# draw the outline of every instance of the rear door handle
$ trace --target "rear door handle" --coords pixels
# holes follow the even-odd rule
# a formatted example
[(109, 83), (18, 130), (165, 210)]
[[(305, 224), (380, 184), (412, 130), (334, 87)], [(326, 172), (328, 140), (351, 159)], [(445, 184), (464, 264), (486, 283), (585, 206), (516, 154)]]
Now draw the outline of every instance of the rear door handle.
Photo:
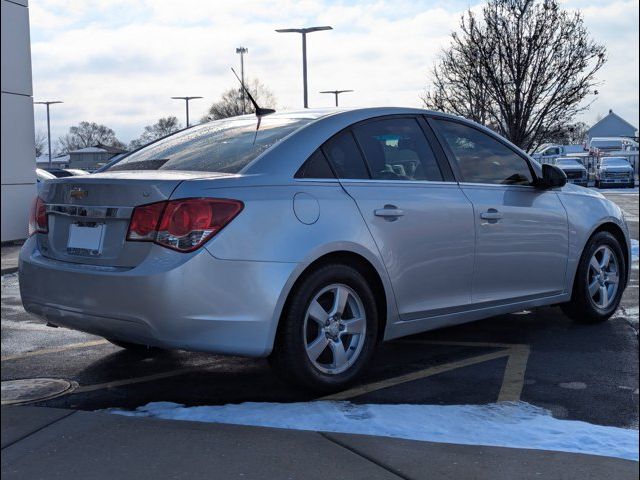
[(403, 210), (399, 209), (393, 205), (385, 205), (384, 208), (374, 210), (374, 216), (382, 217), (388, 220), (394, 220), (404, 215)]
[(495, 209), (489, 209), (489, 210), (480, 214), (480, 218), (484, 220), (491, 220), (495, 221), (499, 220), (503, 218), (503, 214), (498, 211)]

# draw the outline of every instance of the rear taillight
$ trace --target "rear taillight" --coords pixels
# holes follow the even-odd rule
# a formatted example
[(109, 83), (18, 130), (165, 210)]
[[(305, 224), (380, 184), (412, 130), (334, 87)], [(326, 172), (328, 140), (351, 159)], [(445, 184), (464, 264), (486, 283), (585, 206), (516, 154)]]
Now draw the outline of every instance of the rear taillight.
[(222, 199), (197, 198), (193, 199), (181, 199), (154, 203), (137, 207), (133, 211), (127, 235), (127, 241), (149, 241), (182, 252), (189, 252), (197, 249), (216, 234), (240, 213), (243, 208), (243, 203), (236, 200)]
[(30, 236), (36, 233), (48, 233), (48, 220), (46, 212), (46, 206), (44, 202), (40, 197), (36, 197), (32, 204), (29, 221), (29, 234)]

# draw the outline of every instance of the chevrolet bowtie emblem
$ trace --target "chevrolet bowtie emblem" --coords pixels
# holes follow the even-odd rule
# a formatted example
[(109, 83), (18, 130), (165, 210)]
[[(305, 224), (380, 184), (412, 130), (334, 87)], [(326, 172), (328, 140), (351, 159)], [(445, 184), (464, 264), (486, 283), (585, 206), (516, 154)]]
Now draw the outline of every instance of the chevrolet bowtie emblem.
[(79, 187), (75, 187), (70, 190), (70, 195), (72, 198), (79, 199), (83, 198), (87, 196), (88, 196), (88, 191), (83, 189)]

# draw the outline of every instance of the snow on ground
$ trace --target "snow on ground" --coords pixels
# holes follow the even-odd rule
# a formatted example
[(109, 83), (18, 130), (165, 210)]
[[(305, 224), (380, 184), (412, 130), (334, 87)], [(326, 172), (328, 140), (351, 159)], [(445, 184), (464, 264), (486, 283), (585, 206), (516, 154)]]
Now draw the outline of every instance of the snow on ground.
[(304, 430), (362, 434), (393, 437), (406, 439), (449, 443), (563, 451), (623, 458), (638, 461), (638, 431), (553, 418), (549, 411), (524, 402), (478, 405), (390, 405), (378, 404), (358, 405), (342, 401), (317, 401), (304, 403), (248, 403), (213, 406), (186, 407), (172, 402), (152, 402), (133, 411), (109, 409), (108, 412), (122, 415), (282, 428)]
[(631, 239), (632, 262), (632, 268), (638, 268), (638, 266), (640, 255), (640, 250), (639, 241), (635, 239)]

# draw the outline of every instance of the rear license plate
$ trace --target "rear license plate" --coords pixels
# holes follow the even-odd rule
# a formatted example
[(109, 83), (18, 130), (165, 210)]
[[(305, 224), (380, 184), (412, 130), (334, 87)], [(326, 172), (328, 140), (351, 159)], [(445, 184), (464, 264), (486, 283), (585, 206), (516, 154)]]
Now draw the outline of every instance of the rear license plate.
[(67, 252), (71, 254), (96, 256), (101, 254), (102, 250), (105, 230), (105, 224), (96, 223), (79, 224), (75, 223), (70, 225), (67, 247)]

